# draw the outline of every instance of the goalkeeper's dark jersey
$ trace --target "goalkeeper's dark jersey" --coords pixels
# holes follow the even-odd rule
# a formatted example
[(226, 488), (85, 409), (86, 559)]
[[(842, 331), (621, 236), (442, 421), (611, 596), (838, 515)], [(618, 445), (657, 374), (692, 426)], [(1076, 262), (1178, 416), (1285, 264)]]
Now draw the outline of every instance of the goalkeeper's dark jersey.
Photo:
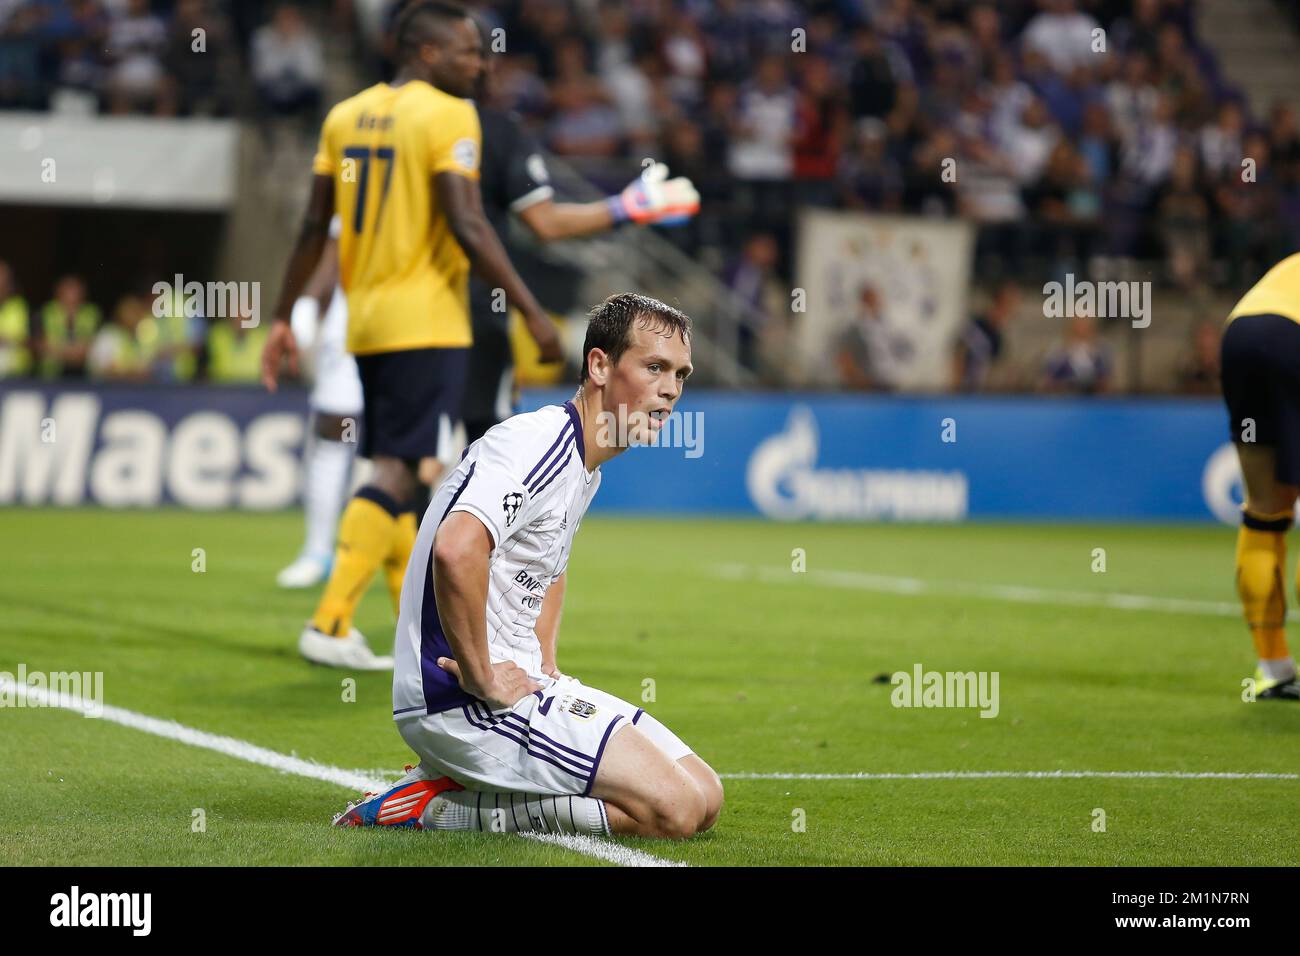
[[(484, 211), (503, 244), (507, 244), (509, 217), (534, 204), (551, 198), (553, 193), (545, 163), (537, 143), (516, 115), (479, 106), (483, 145), (480, 179)], [(509, 378), (512, 362), (508, 331), (508, 312), (492, 310), (493, 298), (490, 288), (474, 276), (470, 286), (473, 345), (461, 416), (471, 430), (470, 441), (479, 436), (472, 432), (509, 416)], [(516, 250), (508, 249), (514, 259)]]

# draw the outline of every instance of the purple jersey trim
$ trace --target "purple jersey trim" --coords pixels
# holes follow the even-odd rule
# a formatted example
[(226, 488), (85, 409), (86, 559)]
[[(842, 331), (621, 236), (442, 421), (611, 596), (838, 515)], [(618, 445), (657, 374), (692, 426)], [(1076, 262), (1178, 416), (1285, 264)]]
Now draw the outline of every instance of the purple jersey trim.
[(572, 401), (566, 401), (563, 406), (567, 412), (573, 425), (574, 431), (576, 438), (576, 445), (580, 458), (585, 468), (585, 447), (582, 428), (582, 423), (576, 407)]
[(604, 734), (597, 752), (594, 765), (587, 783), (582, 795), (587, 797), (591, 792), (603, 753), (607, 743), (615, 727), (619, 721), (623, 719), (623, 715), (619, 714), (611, 721)]

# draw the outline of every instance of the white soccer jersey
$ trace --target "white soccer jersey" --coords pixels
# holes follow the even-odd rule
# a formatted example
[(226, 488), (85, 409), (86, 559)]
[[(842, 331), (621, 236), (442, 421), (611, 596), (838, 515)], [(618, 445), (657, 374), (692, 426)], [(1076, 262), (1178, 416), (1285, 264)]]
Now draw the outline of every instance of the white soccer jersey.
[(535, 679), (541, 675), (541, 649), (534, 629), (547, 588), (565, 571), (574, 534), (600, 483), (599, 470), (588, 474), (579, 416), (572, 402), (515, 416), (497, 425), (467, 449), (458, 466), (441, 484), (423, 518), (404, 579), (395, 647), (394, 717), (436, 713), (474, 701), (451, 675), (436, 665), (438, 657), (454, 657), (441, 626), (435, 600), (431, 554), (437, 528), (452, 511), (465, 511), (479, 518), (492, 537), (486, 614), (490, 658), (493, 663), (511, 659)]

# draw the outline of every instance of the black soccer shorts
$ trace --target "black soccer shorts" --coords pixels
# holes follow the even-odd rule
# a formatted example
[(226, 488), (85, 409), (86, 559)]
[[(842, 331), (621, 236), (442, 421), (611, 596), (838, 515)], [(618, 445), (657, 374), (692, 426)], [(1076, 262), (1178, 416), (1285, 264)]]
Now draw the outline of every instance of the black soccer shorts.
[(1300, 485), (1300, 323), (1278, 314), (1240, 315), (1228, 324), (1221, 343), (1221, 371), (1223, 392), (1229, 415), (1229, 435), (1235, 443), (1250, 435), (1252, 421), (1254, 442), (1275, 448), (1277, 457), (1276, 479), (1285, 484)]

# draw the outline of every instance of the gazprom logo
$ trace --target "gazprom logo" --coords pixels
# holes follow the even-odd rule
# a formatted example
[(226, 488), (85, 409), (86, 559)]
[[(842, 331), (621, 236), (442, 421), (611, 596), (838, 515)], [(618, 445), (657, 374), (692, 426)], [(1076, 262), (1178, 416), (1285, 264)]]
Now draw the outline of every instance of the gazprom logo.
[(1208, 459), (1202, 474), (1202, 491), (1205, 503), (1210, 512), (1221, 522), (1232, 525), (1239, 524), (1241, 519), (1240, 509), (1244, 498), (1242, 475), (1235, 448), (1232, 443), (1228, 442), (1220, 446)]
[(816, 419), (810, 407), (797, 404), (790, 412), (784, 430), (763, 440), (752, 455), (747, 466), (746, 484), (751, 500), (763, 515), (782, 520), (959, 520), (967, 516), (968, 488), (964, 472), (905, 469), (868, 469), (818, 468), (819, 434)]

